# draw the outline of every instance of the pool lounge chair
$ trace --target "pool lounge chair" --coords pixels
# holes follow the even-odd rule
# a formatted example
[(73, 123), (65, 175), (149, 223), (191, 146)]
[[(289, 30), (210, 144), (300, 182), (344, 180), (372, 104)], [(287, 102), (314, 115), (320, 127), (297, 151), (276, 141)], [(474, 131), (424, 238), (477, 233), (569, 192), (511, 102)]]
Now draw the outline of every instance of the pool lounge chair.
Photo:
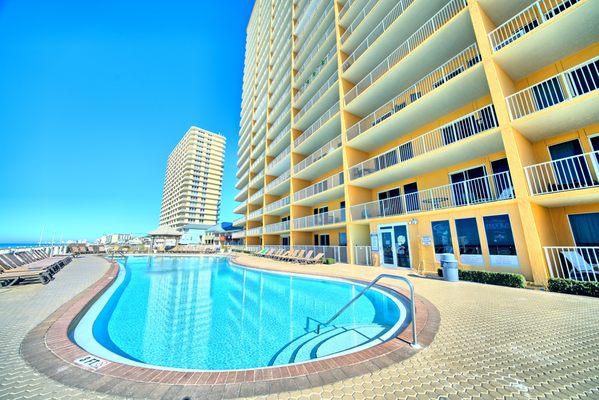
[(300, 250), (292, 250), (289, 255), (286, 256), (280, 259), (280, 261), (284, 261), (291, 262), (295, 260), (298, 256), (300, 254)]
[(258, 251), (253, 253), (254, 256), (264, 256), (268, 251), (269, 250), (265, 248), (263, 249), (262, 249)]
[(569, 262), (572, 267), (568, 272), (568, 276), (570, 279), (581, 280), (599, 280), (599, 269), (590, 264), (581, 254), (576, 251), (570, 251), (562, 251), (561, 252), (565, 259)]
[(269, 258), (274, 259), (281, 256), (285, 254), (286, 252), (287, 251), (281, 249), (274, 252), (274, 253), (269, 256)]
[(305, 259), (305, 250), (300, 250), (295, 256), (291, 257), (290, 257), (285, 261), (296, 262), (300, 262)]
[(259, 255), (262, 257), (268, 257), (272, 255), (273, 253), (274, 255), (275, 250), (273, 249), (267, 249), (267, 251), (263, 254)]
[(45, 271), (13, 271), (7, 272), (0, 269), (0, 286), (12, 285), (17, 283), (24, 282), (32, 282), (46, 284), (50, 282), (53, 278)]
[(316, 256), (308, 260), (306, 260), (306, 264), (315, 264), (320, 262), (324, 257), (324, 253), (318, 253)]
[(287, 259), (285, 258), (292, 257), (295, 253), (297, 251), (293, 250), (294, 251), (290, 250), (288, 251), (284, 251), (282, 254), (274, 256), (274, 259), (281, 261)]
[(308, 259), (309, 261), (312, 257), (313, 258), (314, 251), (312, 250), (308, 250), (310, 251), (307, 251), (304, 257), (300, 260), (298, 262), (302, 264), (305, 264)]

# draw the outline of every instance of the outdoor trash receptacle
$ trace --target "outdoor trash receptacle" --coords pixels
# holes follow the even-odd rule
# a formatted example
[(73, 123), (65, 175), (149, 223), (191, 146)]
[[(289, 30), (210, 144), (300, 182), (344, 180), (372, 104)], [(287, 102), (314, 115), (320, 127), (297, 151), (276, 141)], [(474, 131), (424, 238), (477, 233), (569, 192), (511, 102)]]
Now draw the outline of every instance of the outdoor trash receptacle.
[(441, 257), (441, 264), (443, 271), (443, 276), (445, 280), (451, 282), (455, 282), (459, 281), (458, 268), (458, 262), (453, 254), (443, 254)]

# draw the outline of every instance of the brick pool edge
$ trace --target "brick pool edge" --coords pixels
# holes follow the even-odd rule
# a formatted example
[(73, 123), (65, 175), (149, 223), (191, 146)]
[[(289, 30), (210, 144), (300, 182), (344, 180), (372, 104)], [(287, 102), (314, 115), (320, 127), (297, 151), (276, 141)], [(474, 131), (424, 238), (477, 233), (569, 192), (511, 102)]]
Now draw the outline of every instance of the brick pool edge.
[[(113, 261), (111, 267), (101, 278), (59, 308), (40, 324), (28, 333), (21, 344), (20, 354), (33, 368), (52, 379), (69, 386), (115, 395), (131, 397), (181, 398), (187, 396), (195, 396), (220, 398), (237, 397), (241, 391), (251, 395), (263, 395), (320, 386), (375, 371), (405, 360), (430, 344), (438, 331), (440, 320), (439, 313), (435, 306), (423, 297), (416, 295), (416, 319), (420, 349), (416, 350), (409, 345), (411, 337), (411, 324), (394, 338), (381, 344), (359, 351), (340, 356), (297, 364), (236, 371), (201, 371), (185, 372), (134, 366), (110, 362), (97, 369), (76, 363), (80, 359), (91, 355), (69, 339), (69, 331), (93, 303), (114, 281), (118, 273), (118, 265)], [(404, 296), (403, 292), (381, 283), (381, 287)], [(249, 268), (258, 268), (241, 262), (237, 258), (236, 263)], [(328, 277), (325, 269), (320, 276)]]

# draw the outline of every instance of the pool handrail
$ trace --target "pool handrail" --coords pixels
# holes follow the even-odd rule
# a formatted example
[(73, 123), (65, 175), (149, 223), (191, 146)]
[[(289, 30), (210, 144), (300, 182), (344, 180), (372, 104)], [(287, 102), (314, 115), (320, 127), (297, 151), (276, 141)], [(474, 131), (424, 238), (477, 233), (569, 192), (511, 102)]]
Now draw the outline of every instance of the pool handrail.
[(316, 328), (316, 334), (320, 334), (320, 328), (328, 325), (341, 315), (347, 308), (363, 295), (380, 280), (384, 278), (396, 279), (405, 282), (410, 292), (410, 300), (412, 324), (412, 339), (411, 346), (417, 348), (419, 347), (417, 340), (416, 325), (416, 314), (414, 298), (414, 288), (410, 280), (402, 276), (390, 274), (380, 274), (373, 280), (359, 293), (355, 296), (327, 321), (323, 323), (319, 323)]

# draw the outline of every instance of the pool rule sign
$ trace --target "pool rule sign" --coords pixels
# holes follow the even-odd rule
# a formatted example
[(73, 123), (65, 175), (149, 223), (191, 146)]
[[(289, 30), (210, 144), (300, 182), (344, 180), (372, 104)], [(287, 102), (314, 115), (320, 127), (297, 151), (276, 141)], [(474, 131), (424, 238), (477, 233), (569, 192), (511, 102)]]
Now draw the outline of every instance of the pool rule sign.
[(109, 364), (110, 364), (110, 362), (91, 355), (88, 355), (74, 360), (75, 363), (89, 368), (95, 370), (97, 370)]

